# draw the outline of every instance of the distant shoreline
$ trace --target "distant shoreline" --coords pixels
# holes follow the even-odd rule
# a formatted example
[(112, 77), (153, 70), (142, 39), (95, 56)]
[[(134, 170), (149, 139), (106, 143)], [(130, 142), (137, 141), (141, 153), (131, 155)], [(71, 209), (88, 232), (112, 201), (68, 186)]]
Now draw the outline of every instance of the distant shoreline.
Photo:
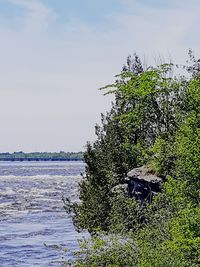
[(28, 153), (21, 151), (19, 152), (10, 153), (8, 152), (4, 153), (0, 153), (0, 161), (13, 162), (17, 161), (21, 162), (26, 161), (70, 161), (83, 161), (84, 158), (83, 153), (84, 152), (66, 152), (62, 151), (58, 152), (32, 152)]
[(35, 159), (26, 159), (28, 158), (24, 159), (2, 159), (1, 157), (0, 162), (41, 162), (41, 161), (45, 162), (43, 161), (47, 162), (48, 160), (48, 162), (63, 161), (61, 162), (68, 161), (79, 161), (83, 162), (83, 159), (37, 159), (39, 158)]

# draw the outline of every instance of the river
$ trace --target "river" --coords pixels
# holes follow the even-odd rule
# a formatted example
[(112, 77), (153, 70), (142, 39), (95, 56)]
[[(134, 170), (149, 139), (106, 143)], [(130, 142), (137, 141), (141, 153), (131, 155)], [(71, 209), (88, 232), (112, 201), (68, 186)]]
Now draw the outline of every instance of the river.
[(78, 248), (77, 239), (81, 238), (84, 234), (80, 234), (76, 232), (72, 223), (71, 217), (65, 213), (63, 206), (62, 197), (67, 197), (74, 201), (78, 199), (78, 184), (81, 178), (80, 173), (84, 171), (84, 163), (80, 162), (0, 162), (0, 267), (26, 267), (43, 266), (41, 267), (61, 266), (63, 261), (67, 258), (71, 257), (71, 253), (64, 252), (63, 248), (68, 248), (73, 251)]

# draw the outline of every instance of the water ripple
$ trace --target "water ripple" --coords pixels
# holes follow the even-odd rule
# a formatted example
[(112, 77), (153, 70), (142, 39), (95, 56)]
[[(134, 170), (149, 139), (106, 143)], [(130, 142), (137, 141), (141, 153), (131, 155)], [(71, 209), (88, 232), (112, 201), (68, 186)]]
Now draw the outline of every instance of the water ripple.
[(0, 163), (0, 267), (16, 266), (23, 267), (43, 266), (41, 267), (61, 266), (63, 252), (63, 248), (66, 247), (73, 249), (77, 249), (77, 239), (81, 237), (75, 230), (72, 223), (71, 218), (67, 216), (63, 208), (62, 196), (70, 198), (75, 202), (78, 198), (78, 184), (81, 179), (79, 173), (84, 171), (84, 164), (72, 162), (58, 163), (54, 162), (50, 163), (18, 163)]

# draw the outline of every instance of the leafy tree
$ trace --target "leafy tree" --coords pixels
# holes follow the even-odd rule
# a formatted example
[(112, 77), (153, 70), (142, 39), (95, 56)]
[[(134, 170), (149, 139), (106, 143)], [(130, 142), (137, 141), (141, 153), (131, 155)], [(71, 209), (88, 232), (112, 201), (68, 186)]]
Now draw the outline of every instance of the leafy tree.
[[(127, 66), (124, 66), (120, 75), (117, 75), (117, 79), (114, 84), (104, 87), (108, 93), (113, 93), (116, 97), (110, 112), (103, 116), (102, 114), (102, 126), (96, 126), (96, 130), (97, 140), (92, 144), (88, 143), (86, 152), (84, 156), (86, 164), (86, 175), (80, 187), (80, 193), (81, 205), (74, 205), (74, 222), (78, 229), (85, 228), (92, 232), (97, 228), (104, 230), (108, 230), (112, 224), (113, 219), (112, 217), (113, 211), (114, 196), (112, 190), (113, 187), (123, 182), (128, 171), (133, 168), (147, 163), (153, 155), (152, 150), (153, 145), (160, 139), (164, 142), (169, 139), (178, 128), (185, 114), (185, 104), (187, 92), (187, 81), (182, 78), (179, 79), (171, 75), (174, 66), (171, 64), (164, 64), (155, 68), (151, 67), (144, 68), (138, 56), (136, 54), (133, 59), (128, 56)], [(159, 170), (163, 177), (166, 173), (166, 163), (170, 169), (173, 164), (173, 157), (168, 157), (169, 161), (163, 164), (165, 171), (160, 168)]]
[[(73, 266), (134, 266), (138, 267), (149, 266), (161, 267), (165, 266), (184, 267), (196, 267), (200, 265), (200, 208), (199, 204), (200, 194), (200, 182), (199, 178), (200, 170), (200, 87), (199, 61), (194, 58), (193, 53), (189, 51), (191, 65), (186, 68), (191, 76), (173, 76), (173, 71), (176, 66), (172, 64), (165, 64), (155, 67), (144, 67), (138, 56), (128, 57), (127, 64), (123, 69), (114, 84), (106, 86), (107, 93), (114, 93), (115, 99), (111, 111), (102, 117), (102, 126), (96, 126), (97, 139), (93, 144), (88, 143), (85, 155), (86, 169), (86, 174), (80, 186), (80, 195), (81, 203), (72, 205), (74, 216), (74, 222), (78, 229), (87, 229), (93, 234), (91, 240), (82, 243)], [(155, 197), (153, 203), (139, 203), (128, 197), (121, 186), (117, 191), (113, 190), (118, 184), (123, 183), (128, 170), (146, 164), (151, 172), (155, 172), (162, 176), (164, 182), (161, 193)], [(103, 231), (102, 235), (98, 234)]]

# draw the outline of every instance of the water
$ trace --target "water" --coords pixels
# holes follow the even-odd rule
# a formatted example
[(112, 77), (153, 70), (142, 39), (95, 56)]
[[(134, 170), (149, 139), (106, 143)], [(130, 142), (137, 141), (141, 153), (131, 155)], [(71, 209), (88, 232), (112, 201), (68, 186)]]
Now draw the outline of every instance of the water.
[(81, 238), (83, 234), (78, 234), (74, 229), (71, 218), (65, 212), (63, 207), (62, 196), (67, 197), (74, 201), (78, 200), (78, 184), (81, 178), (80, 173), (84, 171), (84, 164), (80, 162), (15, 162), (11, 163), (5, 162), (0, 162), (0, 267), (18, 266), (22, 267), (37, 266), (62, 266), (62, 257), (71, 257), (70, 253), (63, 252), (63, 248), (77, 249), (77, 239)]

